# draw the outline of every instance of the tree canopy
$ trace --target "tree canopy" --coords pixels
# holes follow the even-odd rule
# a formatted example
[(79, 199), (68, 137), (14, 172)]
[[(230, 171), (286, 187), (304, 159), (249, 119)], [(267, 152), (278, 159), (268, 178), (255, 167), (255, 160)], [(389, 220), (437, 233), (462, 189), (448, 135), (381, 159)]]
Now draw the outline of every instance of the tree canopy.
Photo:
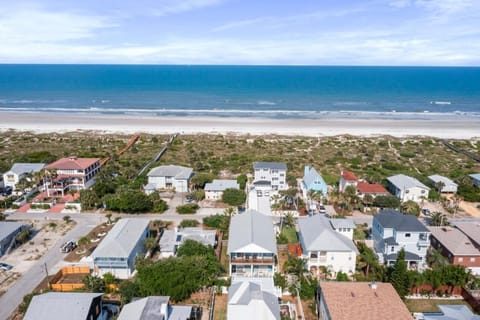
[(224, 190), (224, 191), (222, 195), (222, 201), (227, 204), (234, 206), (239, 206), (245, 203), (246, 197), (246, 195), (244, 191), (238, 189), (231, 188)]

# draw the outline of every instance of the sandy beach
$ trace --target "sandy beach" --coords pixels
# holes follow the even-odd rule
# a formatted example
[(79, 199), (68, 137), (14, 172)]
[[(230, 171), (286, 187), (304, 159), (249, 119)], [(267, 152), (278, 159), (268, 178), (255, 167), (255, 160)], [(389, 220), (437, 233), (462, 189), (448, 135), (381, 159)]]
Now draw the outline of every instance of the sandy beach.
[(352, 135), (357, 136), (370, 136), (389, 135), (398, 137), (417, 136), (428, 136), (440, 138), (461, 139), (480, 138), (480, 123), (479, 119), (425, 120), (357, 119), (317, 119), (313, 120), (301, 119), (286, 119), (282, 120), (255, 118), (186, 117), (151, 117), (127, 115), (100, 115), (96, 114), (88, 115), (78, 114), (24, 113), (0, 112), (0, 130), (8, 130), (29, 131), (37, 133), (60, 132), (68, 132), (82, 130), (116, 133), (129, 133), (142, 132), (156, 134), (177, 133), (192, 134), (200, 133), (217, 134), (242, 134), (261, 135), (268, 134), (289, 135), (318, 136)]

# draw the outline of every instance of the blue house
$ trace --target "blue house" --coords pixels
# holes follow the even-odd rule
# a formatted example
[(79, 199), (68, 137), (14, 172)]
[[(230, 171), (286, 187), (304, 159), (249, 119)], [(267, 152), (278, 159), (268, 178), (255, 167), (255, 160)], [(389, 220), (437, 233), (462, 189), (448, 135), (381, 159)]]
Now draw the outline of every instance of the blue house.
[(324, 197), (328, 196), (327, 195), (327, 185), (321, 176), (314, 168), (310, 168), (309, 166), (305, 166), (304, 171), (304, 176), (301, 182), (301, 186), (303, 193), (304, 197), (307, 197), (309, 190), (317, 191), (321, 191)]

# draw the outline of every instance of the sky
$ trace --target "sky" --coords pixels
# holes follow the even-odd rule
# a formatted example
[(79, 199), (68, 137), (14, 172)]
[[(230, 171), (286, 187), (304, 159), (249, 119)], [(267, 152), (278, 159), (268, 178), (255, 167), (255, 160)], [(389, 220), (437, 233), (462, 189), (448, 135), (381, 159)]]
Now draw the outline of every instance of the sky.
[(119, 0), (0, 0), (0, 63), (78, 63), (133, 64), (219, 64), (262, 65), (345, 65), (480, 66), (480, 0), (137, 0), (133, 1)]

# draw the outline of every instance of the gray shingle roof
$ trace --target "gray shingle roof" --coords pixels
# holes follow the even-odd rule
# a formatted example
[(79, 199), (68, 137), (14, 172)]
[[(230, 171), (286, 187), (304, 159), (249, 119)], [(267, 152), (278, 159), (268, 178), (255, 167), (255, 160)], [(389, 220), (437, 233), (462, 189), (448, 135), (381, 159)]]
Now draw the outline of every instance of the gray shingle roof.
[(470, 174), (469, 176), (474, 179), (480, 181), (480, 173), (475, 173), (477, 174)]
[(329, 220), (322, 215), (315, 215), (311, 217), (299, 218), (298, 221), (300, 232), (304, 241), (305, 249), (308, 251), (351, 251), (358, 252), (358, 251), (352, 240), (349, 239), (333, 230)]
[(235, 189), (239, 189), (239, 185), (236, 180), (229, 180), (225, 179), (221, 180), (220, 179), (216, 179), (211, 182), (213, 183), (207, 183), (205, 186), (204, 190), (207, 191), (223, 191), (226, 189), (231, 189), (231, 188)]
[(352, 219), (340, 218), (332, 218), (328, 220), (331, 222), (330, 223), (334, 229), (345, 228), (355, 229), (355, 224), (353, 220)]
[(39, 295), (33, 297), (23, 320), (63, 320), (67, 319), (72, 320), (84, 320), (86, 319), (92, 303), (93, 299), (103, 295), (102, 293), (78, 293), (56, 292), (51, 292)]
[(0, 241), (7, 237), (12, 233), (16, 231), (16, 230), (24, 225), (25, 224), (20, 222), (0, 221)]
[[(231, 285), (229, 289), (228, 300), (228, 305), (240, 305), (246, 308), (243, 310), (239, 310), (238, 319), (260, 319), (264, 316), (270, 319), (276, 319), (280, 320), (280, 309), (277, 297), (271, 293), (263, 291), (262, 290), (260, 285), (255, 283), (245, 281), (243, 282), (237, 282)], [(258, 300), (257, 304), (251, 303)]]
[(429, 188), (416, 179), (412, 177), (401, 174), (393, 176), (387, 178), (388, 181), (394, 185), (399, 189), (402, 190), (408, 189), (414, 187), (419, 187), (427, 190), (431, 189)]
[(18, 175), (29, 173), (32, 173), (41, 171), (46, 164), (44, 163), (15, 163), (11, 168), (9, 171), (14, 173)]
[(230, 225), (228, 247), (228, 253), (236, 252), (249, 245), (253, 244), (271, 253), (277, 254), (276, 240), (273, 227), (273, 222), (271, 217), (260, 213), (254, 210), (247, 210), (245, 213), (236, 215), (232, 217)]
[(150, 221), (146, 219), (134, 219), (123, 219), (119, 220), (97, 247), (92, 254), (92, 258), (101, 257), (128, 257), (136, 245), (141, 236), (148, 227)]
[(165, 315), (168, 311), (169, 296), (149, 296), (149, 297), (138, 299), (131, 302), (125, 305), (122, 309), (119, 315), (118, 320), (153, 320), (164, 319), (160, 316)]
[(154, 168), (149, 171), (148, 176), (149, 177), (175, 177), (175, 179), (188, 179), (191, 177), (193, 170), (192, 168), (185, 167), (181, 166), (171, 165), (166, 165), (164, 166), (159, 166)]
[(254, 162), (254, 169), (262, 169), (264, 168), (271, 169), (286, 170), (287, 168), (286, 164), (285, 163), (273, 162)]
[(442, 182), (443, 182), (445, 186), (451, 185), (458, 186), (457, 184), (450, 179), (446, 177), (439, 175), (432, 175), (428, 177), (429, 179), (430, 180), (435, 183)]
[(480, 320), (480, 315), (475, 315), (467, 306), (463, 305), (438, 305), (438, 309), (439, 308), (443, 314), (442, 315), (435, 313), (437, 314), (423, 313), (424, 320)]
[(447, 227), (429, 227), (432, 236), (434, 237), (446, 248), (454, 255), (480, 255), (480, 251), (474, 246), (469, 238), (463, 233), (459, 230), (455, 228)]
[[(405, 251), (405, 260), (408, 261), (421, 261), (422, 259), (421, 257), (416, 254), (412, 253), (408, 251)], [(398, 255), (398, 253), (391, 253), (393, 254), (389, 254), (385, 255), (385, 260), (388, 261), (396, 260)]]
[(398, 231), (402, 231), (421, 232), (428, 232), (428, 230), (415, 216), (411, 215), (405, 215), (399, 211), (387, 209), (382, 211), (373, 217), (385, 228), (393, 228)]

